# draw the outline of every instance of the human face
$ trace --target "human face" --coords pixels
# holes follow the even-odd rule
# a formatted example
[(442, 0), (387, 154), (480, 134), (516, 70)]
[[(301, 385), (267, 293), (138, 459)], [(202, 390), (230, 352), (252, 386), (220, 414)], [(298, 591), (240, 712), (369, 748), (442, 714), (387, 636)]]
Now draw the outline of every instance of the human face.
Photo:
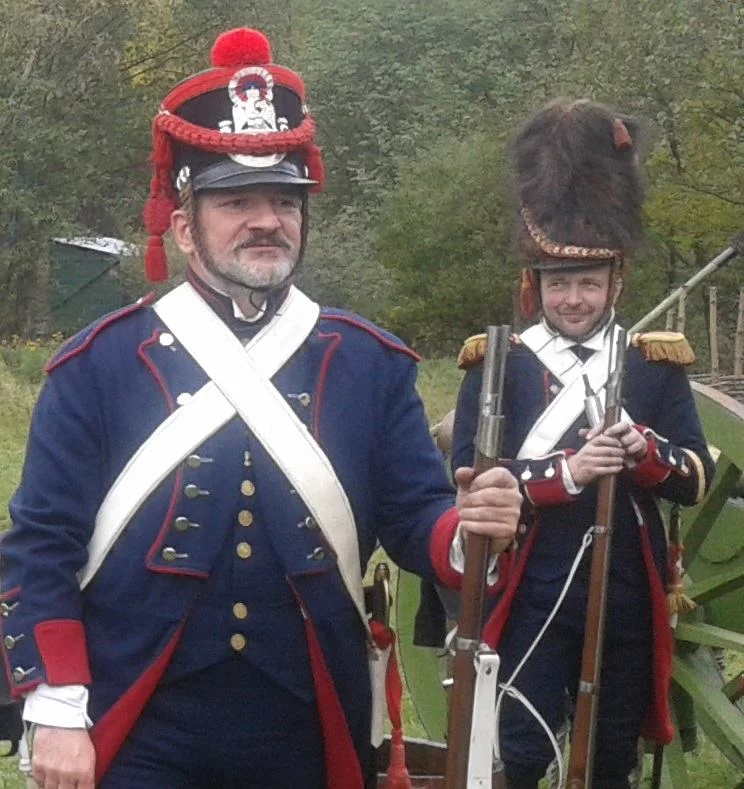
[(584, 270), (562, 271), (540, 271), (540, 289), (543, 313), (548, 323), (562, 335), (576, 341), (590, 337), (604, 316), (606, 308), (610, 305), (610, 284), (611, 266), (605, 265)]
[(297, 187), (276, 185), (259, 185), (234, 191), (218, 190), (197, 195), (193, 227), (181, 228), (187, 246), (179, 245), (190, 257), (192, 266), (207, 282), (231, 295), (235, 294), (236, 289), (263, 290), (280, 285), (291, 275), (298, 261), (302, 237), (302, 193)]

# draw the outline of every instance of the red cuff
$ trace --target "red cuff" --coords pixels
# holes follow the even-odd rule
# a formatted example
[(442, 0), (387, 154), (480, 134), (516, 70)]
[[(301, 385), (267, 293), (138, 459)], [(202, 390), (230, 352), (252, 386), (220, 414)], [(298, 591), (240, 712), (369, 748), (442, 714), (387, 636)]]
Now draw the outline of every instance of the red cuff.
[(522, 483), (525, 494), (532, 504), (539, 507), (568, 503), (575, 499), (575, 495), (569, 492), (564, 486), (562, 464), (569, 455), (574, 454), (574, 450), (563, 450), (564, 457), (558, 458), (556, 464), (550, 466), (554, 473), (552, 477), (533, 478)]
[(459, 588), (462, 580), (462, 574), (453, 569), (450, 563), (450, 549), (459, 521), (459, 515), (456, 507), (452, 507), (441, 515), (435, 524), (430, 537), (429, 549), (430, 557), (435, 574), (443, 585), (450, 588)]
[(87, 654), (83, 624), (77, 620), (49, 620), (38, 624), (33, 629), (40, 657), (44, 665), (46, 683), (50, 685), (91, 684), (91, 678)]
[(644, 488), (651, 488), (667, 479), (671, 473), (671, 468), (663, 462), (659, 454), (657, 443), (652, 433), (643, 425), (634, 425), (635, 429), (642, 433), (647, 441), (647, 451), (645, 456), (628, 472), (635, 483)]

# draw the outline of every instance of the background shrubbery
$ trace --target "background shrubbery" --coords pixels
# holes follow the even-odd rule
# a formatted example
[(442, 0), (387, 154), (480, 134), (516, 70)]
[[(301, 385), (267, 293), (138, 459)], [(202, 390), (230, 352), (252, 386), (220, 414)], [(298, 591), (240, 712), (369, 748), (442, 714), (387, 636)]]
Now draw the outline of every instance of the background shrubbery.
[[(36, 337), (45, 320), (49, 238), (89, 234), (114, 236), (142, 244), (140, 213), (147, 189), (150, 121), (164, 93), (183, 76), (207, 66), (207, 53), (217, 32), (243, 23), (263, 28), (273, 40), (276, 61), (294, 66), (304, 77), (327, 167), (326, 190), (311, 203), (312, 232), (302, 283), (319, 301), (359, 311), (393, 329), (426, 355), (453, 353), (463, 338), (490, 321), (511, 322), (516, 273), (511, 242), (514, 208), (509, 204), (508, 141), (527, 115), (550, 97), (565, 95), (604, 101), (647, 119), (647, 245), (634, 264), (624, 310), (631, 323), (727, 244), (729, 237), (741, 229), (744, 210), (744, 6), (735, 0), (678, 0), (662, 3), (645, 0), (467, 0), (237, 0), (228, 4), (197, 0), (63, 0), (54, 4), (4, 0), (0, 9), (0, 336)], [(741, 267), (717, 275), (722, 369), (729, 369)], [(703, 369), (708, 361), (705, 292), (699, 291), (688, 308), (688, 330)], [(127, 299), (138, 297), (146, 288), (136, 258), (121, 268)]]

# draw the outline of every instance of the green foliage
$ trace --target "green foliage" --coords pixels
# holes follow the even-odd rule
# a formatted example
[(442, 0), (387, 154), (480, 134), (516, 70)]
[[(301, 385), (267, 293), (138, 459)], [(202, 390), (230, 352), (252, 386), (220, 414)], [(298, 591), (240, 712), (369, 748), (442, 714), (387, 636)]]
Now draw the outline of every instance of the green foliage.
[(385, 322), (414, 346), (428, 353), (436, 351), (455, 353), (465, 337), (478, 331), (489, 321), (511, 322), (515, 272), (509, 264), (512, 210), (504, 188), (504, 142), (500, 137), (482, 134), (465, 141), (450, 138), (427, 150), (402, 169), (397, 190), (384, 205), (380, 218), (378, 249), (381, 261), (395, 279), (396, 302), (389, 309)]
[(48, 359), (61, 343), (62, 338), (59, 334), (48, 339), (20, 341), (17, 337), (8, 342), (0, 343), (0, 359), (4, 365), (4, 371), (11, 374), (22, 385), (38, 386), (41, 382), (44, 374), (43, 369)]
[[(453, 352), (464, 336), (492, 321), (510, 320), (516, 275), (511, 246), (513, 212), (507, 201), (509, 165), (504, 145), (527, 114), (546, 100), (560, 94), (606, 101), (648, 120), (648, 246), (633, 266), (623, 309), (631, 322), (718, 252), (740, 228), (744, 193), (744, 8), (735, 0), (676, 0), (671, 4), (646, 0), (457, 0), (278, 0), (237, 0), (229, 5), (212, 0), (63, 0), (58, 4), (4, 0), (0, 10), (0, 334), (36, 335), (46, 316), (48, 237), (91, 234), (116, 236), (142, 245), (140, 212), (147, 190), (150, 121), (162, 96), (184, 76), (206, 66), (215, 33), (242, 24), (263, 27), (273, 40), (275, 58), (304, 75), (328, 170), (325, 195), (313, 199), (311, 236), (302, 283), (320, 301), (354, 309), (383, 322), (425, 351)], [(741, 276), (735, 268), (717, 275), (723, 362), (729, 360)], [(688, 311), (688, 330), (704, 364), (707, 330), (703, 291), (693, 295)], [(147, 289), (135, 259), (122, 266), (127, 299)]]

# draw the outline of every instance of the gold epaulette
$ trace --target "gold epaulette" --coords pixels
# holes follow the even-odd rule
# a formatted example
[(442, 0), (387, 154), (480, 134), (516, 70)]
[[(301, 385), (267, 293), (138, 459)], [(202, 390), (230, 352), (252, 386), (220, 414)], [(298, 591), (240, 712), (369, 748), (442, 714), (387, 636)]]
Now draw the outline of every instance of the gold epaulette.
[[(484, 333), (471, 336), (465, 342), (459, 353), (457, 360), (457, 364), (458, 368), (465, 370), (481, 362), (484, 359), (487, 334)], [(511, 345), (522, 343), (518, 334), (511, 334), (509, 339)]]
[(668, 362), (679, 365), (691, 365), (695, 359), (694, 353), (687, 339), (682, 333), (667, 331), (657, 331), (633, 334), (632, 345), (638, 348), (646, 360)]
[(461, 369), (468, 369), (483, 360), (485, 352), (486, 340), (487, 335), (484, 333), (471, 336), (465, 342), (459, 353), (457, 360), (457, 366)]

